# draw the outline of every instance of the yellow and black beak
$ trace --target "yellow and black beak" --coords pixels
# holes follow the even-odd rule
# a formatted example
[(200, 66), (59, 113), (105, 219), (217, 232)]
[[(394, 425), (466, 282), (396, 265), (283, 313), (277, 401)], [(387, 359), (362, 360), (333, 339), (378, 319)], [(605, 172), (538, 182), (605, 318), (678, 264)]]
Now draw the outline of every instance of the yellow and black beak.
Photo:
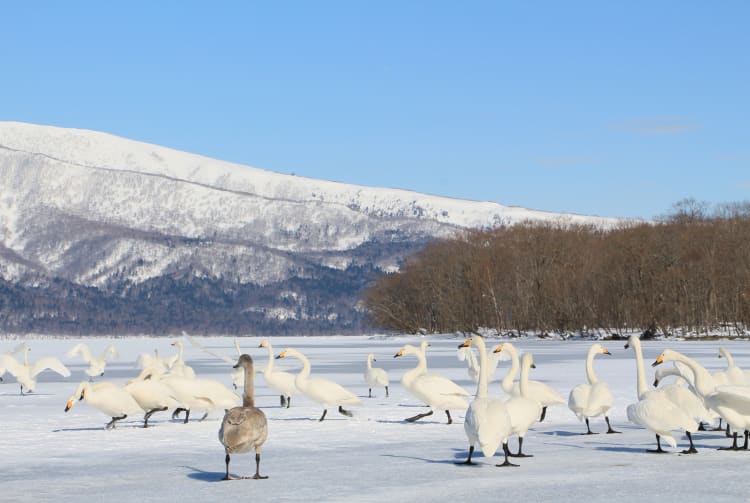
[(472, 339), (468, 339), (458, 346), (459, 350), (461, 348), (465, 348), (470, 346), (471, 340)]
[(624, 345), (624, 349), (629, 349), (630, 346), (629, 343), (627, 343)]
[(663, 354), (656, 359), (652, 365), (652, 367), (654, 367), (663, 363), (664, 361)]
[(498, 345), (494, 350), (493, 353), (498, 353), (502, 352), (503, 347), (502, 345)]
[(275, 357), (275, 359), (279, 359), (287, 357), (286, 356), (286, 350), (285, 350), (280, 353), (280, 354)]
[(394, 356), (394, 358), (401, 357), (402, 357), (404, 353), (403, 349), (401, 350), (399, 350)]
[(536, 367), (535, 363), (531, 363), (530, 368), (535, 369)]
[(73, 404), (74, 403), (72, 399), (68, 401), (65, 408), (65, 412), (67, 412), (72, 408)]
[(267, 341), (263, 340), (259, 345), (258, 347), (260, 348), (264, 348), (267, 347)]
[(602, 354), (611, 355), (611, 353), (604, 347), (602, 347), (601, 352)]

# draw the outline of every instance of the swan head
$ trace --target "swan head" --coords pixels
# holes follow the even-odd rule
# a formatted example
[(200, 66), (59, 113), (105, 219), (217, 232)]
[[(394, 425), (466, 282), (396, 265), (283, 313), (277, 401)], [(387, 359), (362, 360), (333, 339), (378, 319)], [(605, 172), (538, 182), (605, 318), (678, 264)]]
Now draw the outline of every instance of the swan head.
[(287, 355), (287, 350), (285, 350), (280, 353), (280, 354), (275, 357), (275, 359), (281, 359), (286, 357)]
[(395, 358), (402, 357), (404, 354), (404, 350), (402, 347), (393, 357)]
[(599, 351), (601, 354), (610, 355), (612, 354), (606, 349), (606, 347), (600, 345), (600, 347)]
[(252, 368), (253, 364), (253, 361), (251, 356), (247, 354), (242, 354), (239, 358), (237, 364), (236, 364), (232, 367), (236, 369), (242, 367), (247, 369), (248, 368)]
[(469, 347), (471, 343), (471, 339), (466, 339), (462, 344), (458, 345), (458, 347), (459, 349)]
[(493, 350), (493, 354), (502, 352), (503, 348), (503, 346), (504, 345), (500, 344)]
[(672, 361), (677, 360), (677, 353), (671, 350), (667, 349), (662, 352), (652, 364), (652, 367), (655, 367), (667, 361)]
[(628, 349), (632, 346), (637, 350), (640, 348), (640, 338), (634, 335), (631, 335), (623, 348)]
[(261, 348), (267, 348), (269, 344), (268, 343), (266, 340), (262, 340), (259, 345), (258, 347)]
[(521, 362), (522, 366), (528, 366), (528, 368), (536, 368), (536, 366), (533, 360), (533, 356), (532, 354), (527, 352), (522, 355)]

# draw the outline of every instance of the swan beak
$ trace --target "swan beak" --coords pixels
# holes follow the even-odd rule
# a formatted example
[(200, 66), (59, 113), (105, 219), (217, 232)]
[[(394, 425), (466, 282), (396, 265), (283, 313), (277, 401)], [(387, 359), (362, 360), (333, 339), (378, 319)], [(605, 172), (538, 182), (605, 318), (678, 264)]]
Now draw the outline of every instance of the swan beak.
[(629, 347), (629, 343), (627, 343), (624, 345), (624, 349), (629, 349), (630, 345)]
[(401, 357), (403, 356), (403, 350), (399, 350), (394, 356), (394, 358)]
[(664, 359), (663, 354), (659, 356), (652, 365), (652, 367), (654, 367), (658, 365), (663, 363)]
[(493, 353), (497, 353), (502, 352), (502, 345), (498, 345), (493, 352)]
[(73, 400), (69, 400), (66, 405), (65, 410), (65, 412), (67, 412), (72, 408), (73, 404)]
[(282, 351), (279, 355), (276, 356), (276, 359), (280, 359), (285, 357), (286, 355), (286, 351)]
[(658, 387), (659, 381), (658, 379), (655, 379), (653, 383), (653, 385), (655, 388)]
[(535, 369), (536, 367), (537, 366), (533, 363), (531, 363), (530, 368)]
[(458, 346), (458, 348), (462, 348), (469, 347), (472, 340), (468, 339)]
[(602, 354), (611, 355), (611, 354), (606, 348), (602, 347)]
[(264, 348), (267, 347), (268, 342), (264, 340), (264, 341), (261, 342), (258, 347), (260, 348)]

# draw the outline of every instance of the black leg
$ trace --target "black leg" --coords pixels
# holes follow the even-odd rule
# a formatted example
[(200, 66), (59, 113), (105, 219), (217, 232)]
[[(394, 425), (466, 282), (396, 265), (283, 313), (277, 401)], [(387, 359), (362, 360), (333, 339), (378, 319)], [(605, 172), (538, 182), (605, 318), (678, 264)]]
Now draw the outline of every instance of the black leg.
[(386, 396), (387, 399), (389, 396), (389, 391), (388, 386), (385, 386)]
[(185, 409), (185, 413), (186, 413), (184, 421), (184, 424), (187, 424), (189, 420), (190, 410), (191, 409)]
[(266, 479), (269, 477), (267, 476), (261, 476), (259, 472), (260, 458), (260, 453), (256, 452), (255, 458), (256, 460), (256, 471), (254, 477), (253, 475), (253, 479)]
[(744, 445), (742, 449), (744, 450), (748, 450), (748, 443), (750, 435), (750, 431), (746, 430), (744, 432)]
[(448, 420), (447, 424), (452, 424), (452, 419), (449, 410), (445, 410)]
[(454, 464), (461, 465), (472, 465), (474, 464), (471, 459), (475, 448), (472, 444), (469, 448), (469, 452), (467, 460), (462, 462), (457, 462)]
[(123, 416), (116, 417), (112, 417), (112, 420), (108, 423), (106, 424), (105, 428), (109, 430), (115, 428), (115, 423), (120, 420), (124, 419), (128, 416), (126, 415), (121, 415)]
[(322, 422), (325, 418), (327, 413), (327, 409), (324, 409), (323, 413), (319, 420), (319, 422)]
[(504, 455), (505, 455), (504, 463), (500, 464), (496, 464), (497, 467), (518, 467), (519, 465), (511, 463), (510, 462), (508, 458), (510, 454), (509, 449), (507, 443), (504, 443), (503, 446)]
[(280, 396), (280, 406), (283, 407), (281, 408), (286, 407), (286, 398), (283, 394), (281, 395)]
[(723, 448), (719, 448), (719, 450), (739, 450), (739, 448), (737, 444), (737, 432), (734, 432), (733, 439), (733, 445), (730, 447)]
[(510, 454), (511, 457), (533, 457), (533, 455), (525, 454), (522, 451), (523, 437), (519, 437), (519, 442), (518, 453), (514, 455), (515, 454)]
[(287, 396), (286, 401), (287, 399), (287, 403), (286, 408), (290, 408), (291, 402), (291, 396)]
[(719, 431), (724, 429), (722, 425), (722, 418), (719, 418), (719, 423), (717, 427), (713, 428), (714, 431)]
[(187, 409), (183, 408), (176, 408), (173, 412), (171, 417), (172, 419), (176, 419), (179, 418), (180, 413), (187, 411)]
[(706, 429), (704, 424), (701, 420), (701, 422), (699, 422), (698, 431), (706, 431)]
[(688, 431), (686, 431), (687, 436), (689, 440), (690, 445), (688, 449), (681, 452), (684, 454), (693, 454), (698, 452), (694, 446), (691, 433)]
[(232, 479), (229, 474), (229, 467), (230, 459), (230, 455), (227, 453), (225, 457), (226, 471), (225, 476), (223, 480), (232, 480)]
[(368, 398), (372, 398), (371, 388), (368, 388), (369, 392)]
[(347, 410), (343, 409), (342, 405), (338, 407), (338, 412), (343, 415), (348, 417), (352, 417), (353, 416), (351, 412)]
[(542, 409), (541, 418), (540, 416), (539, 422), (543, 422), (546, 416), (547, 407), (545, 405)]
[(587, 425), (587, 430), (586, 434), (588, 435), (597, 434), (593, 432), (592, 432), (590, 428), (589, 419), (587, 416), (585, 419), (586, 427)]
[(612, 429), (608, 416), (605, 416), (605, 418), (608, 428), (607, 434), (620, 433), (622, 433), (619, 431), (615, 431), (617, 430)]
[(661, 447), (660, 442), (660, 436), (657, 434), (656, 433), (657, 449), (655, 450), (647, 450), (647, 452), (652, 453), (665, 453), (668, 451), (664, 451)]
[(422, 418), (429, 416), (433, 414), (432, 410), (428, 411), (430, 412), (415, 415), (415, 416), (405, 419), (405, 421), (410, 422), (414, 422)]
[(726, 425), (725, 434), (725, 435), (727, 438), (731, 438), (732, 436), (732, 434), (730, 430), (730, 426), (728, 422)]

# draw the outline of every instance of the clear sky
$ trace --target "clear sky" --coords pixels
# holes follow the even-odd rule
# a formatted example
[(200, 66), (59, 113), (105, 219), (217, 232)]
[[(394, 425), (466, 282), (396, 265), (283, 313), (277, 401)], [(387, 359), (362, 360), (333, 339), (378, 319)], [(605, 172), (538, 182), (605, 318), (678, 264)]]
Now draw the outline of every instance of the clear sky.
[(652, 217), (667, 211), (675, 201), (688, 197), (713, 203), (750, 200), (750, 1), (407, 1), (300, 1), (232, 2), (146, 1), (31, 1), (3, 3), (0, 18), (0, 119), (97, 130), (275, 171), (348, 183), (409, 189), (421, 192), (552, 211), (630, 217)]

